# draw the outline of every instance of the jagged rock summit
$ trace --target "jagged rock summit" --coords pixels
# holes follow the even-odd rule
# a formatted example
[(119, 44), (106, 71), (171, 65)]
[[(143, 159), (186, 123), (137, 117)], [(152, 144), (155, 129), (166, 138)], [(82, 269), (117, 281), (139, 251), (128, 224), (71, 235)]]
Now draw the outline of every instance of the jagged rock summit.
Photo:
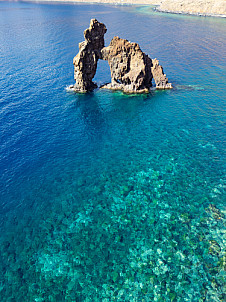
[(95, 76), (98, 59), (107, 60), (109, 64), (111, 72), (111, 83), (103, 86), (102, 88), (117, 90), (121, 90), (127, 93), (139, 93), (148, 92), (152, 86), (152, 79), (154, 79), (157, 89), (167, 89), (172, 88), (172, 84), (168, 82), (167, 76), (163, 73), (163, 69), (157, 59), (152, 60), (142, 51), (137, 43), (132, 43), (127, 40), (116, 37), (112, 39), (108, 47), (104, 47), (104, 35), (107, 30), (104, 24), (99, 22), (95, 19), (91, 19), (89, 28), (84, 31), (85, 42), (79, 43), (79, 52), (73, 60), (74, 68), (74, 78), (76, 82), (71, 88), (79, 92), (88, 92), (98, 87), (92, 80)]
[(155, 81), (156, 87), (158, 89), (170, 89), (172, 88), (172, 84), (170, 83), (168, 83), (168, 79), (164, 73), (163, 70), (163, 68), (160, 64), (159, 66), (159, 62), (156, 58), (152, 60), (152, 65), (151, 70), (153, 77)]

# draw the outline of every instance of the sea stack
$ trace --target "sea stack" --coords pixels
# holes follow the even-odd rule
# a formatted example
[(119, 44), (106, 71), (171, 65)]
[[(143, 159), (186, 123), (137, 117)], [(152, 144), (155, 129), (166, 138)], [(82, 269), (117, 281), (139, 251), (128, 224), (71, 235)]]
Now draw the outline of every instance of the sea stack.
[(101, 52), (102, 56), (102, 59), (107, 60), (109, 64), (111, 72), (111, 83), (104, 86), (103, 88), (107, 88), (115, 90), (122, 90), (129, 93), (132, 92), (148, 92), (152, 84), (152, 72), (151, 74), (152, 61), (146, 54), (142, 52), (138, 44), (136, 43), (132, 43), (124, 39), (120, 39), (119, 37), (114, 37), (110, 43), (108, 47), (103, 48)]
[(85, 41), (79, 44), (79, 52), (73, 60), (74, 68), (74, 78), (76, 82), (72, 88), (78, 92), (86, 92), (94, 90), (97, 86), (92, 80), (95, 75), (97, 67), (97, 63), (99, 59), (107, 60), (109, 64), (111, 72), (111, 83), (105, 85), (101, 88), (117, 90), (121, 90), (126, 93), (141, 93), (148, 92), (152, 86), (152, 79), (154, 79), (157, 89), (168, 89), (172, 88), (172, 84), (168, 83), (168, 79), (164, 73), (162, 68), (157, 59), (153, 60), (141, 50), (139, 45), (136, 43), (132, 43), (127, 40), (119, 38), (117, 36), (112, 39), (108, 47), (104, 47), (104, 35), (107, 30), (104, 24), (99, 22), (95, 19), (91, 19), (89, 28), (84, 31)]
[(163, 70), (163, 68), (160, 64), (159, 66), (159, 62), (156, 58), (152, 60), (152, 65), (151, 70), (156, 86), (157, 89), (170, 89), (172, 88), (172, 84), (170, 83), (168, 83), (168, 79), (164, 73)]
[(79, 52), (73, 60), (74, 68), (74, 78), (76, 82), (74, 86), (74, 90), (80, 92), (86, 92), (91, 91), (98, 86), (94, 83), (92, 81), (96, 73), (97, 63), (100, 58), (101, 50), (104, 46), (104, 35), (107, 30), (104, 24), (99, 22), (95, 19), (91, 19), (90, 23), (90, 27), (84, 31), (84, 35), (85, 41), (79, 43)]

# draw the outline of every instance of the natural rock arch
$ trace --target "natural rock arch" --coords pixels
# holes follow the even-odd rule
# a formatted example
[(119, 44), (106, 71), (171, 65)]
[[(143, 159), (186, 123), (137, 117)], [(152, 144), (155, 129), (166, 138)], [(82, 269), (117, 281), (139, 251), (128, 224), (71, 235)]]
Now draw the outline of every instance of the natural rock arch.
[(142, 51), (137, 43), (132, 43), (127, 40), (116, 37), (112, 39), (108, 47), (104, 47), (104, 35), (107, 30), (104, 24), (99, 22), (95, 19), (91, 19), (89, 28), (84, 31), (85, 41), (79, 43), (79, 52), (73, 60), (74, 68), (74, 78), (76, 82), (72, 88), (76, 91), (81, 92), (88, 92), (98, 87), (92, 80), (96, 73), (98, 59), (107, 60), (109, 64), (111, 72), (111, 83), (104, 86), (102, 88), (117, 90), (123, 90), (124, 92), (131, 93), (138, 92), (136, 93), (148, 92), (152, 84), (152, 78), (154, 78), (156, 84), (156, 88), (161, 89), (167, 89), (172, 88), (172, 84), (167, 82), (168, 80), (163, 72), (163, 68), (159, 63), (157, 59), (152, 60)]

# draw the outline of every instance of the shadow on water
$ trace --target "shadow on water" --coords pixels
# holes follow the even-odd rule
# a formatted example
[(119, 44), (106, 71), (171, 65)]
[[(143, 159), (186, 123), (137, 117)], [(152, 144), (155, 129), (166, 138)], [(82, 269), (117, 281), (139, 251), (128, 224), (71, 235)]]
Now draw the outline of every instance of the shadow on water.
[(80, 110), (81, 115), (83, 120), (87, 127), (94, 130), (98, 130), (99, 128), (104, 126), (105, 121), (103, 112), (100, 106), (98, 98), (94, 92), (90, 92), (92, 93), (81, 94), (77, 94), (76, 97), (76, 101), (74, 104), (75, 108)]
[(156, 102), (161, 99), (163, 95), (169, 93), (166, 91), (162, 91), (152, 90), (147, 94), (126, 94), (121, 91), (114, 91), (102, 89), (96, 89), (95, 91), (83, 94), (77, 93), (72, 93), (70, 100), (75, 108), (80, 112), (84, 121), (87, 125), (91, 125), (96, 127), (98, 125), (104, 125), (104, 122), (106, 122), (107, 116), (111, 113), (114, 117), (114, 112), (119, 119), (122, 113), (124, 117), (129, 117), (131, 114), (135, 117), (137, 113), (141, 110), (145, 104), (149, 104), (150, 107), (154, 109)]

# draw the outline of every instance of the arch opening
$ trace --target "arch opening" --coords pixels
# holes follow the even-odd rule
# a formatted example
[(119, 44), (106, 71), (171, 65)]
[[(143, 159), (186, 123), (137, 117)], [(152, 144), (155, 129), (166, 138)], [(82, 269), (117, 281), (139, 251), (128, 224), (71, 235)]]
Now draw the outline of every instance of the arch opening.
[(108, 63), (108, 61), (102, 60), (98, 60), (97, 68), (96, 73), (93, 79), (93, 80), (98, 86), (99, 87), (111, 82), (111, 74), (110, 67)]

